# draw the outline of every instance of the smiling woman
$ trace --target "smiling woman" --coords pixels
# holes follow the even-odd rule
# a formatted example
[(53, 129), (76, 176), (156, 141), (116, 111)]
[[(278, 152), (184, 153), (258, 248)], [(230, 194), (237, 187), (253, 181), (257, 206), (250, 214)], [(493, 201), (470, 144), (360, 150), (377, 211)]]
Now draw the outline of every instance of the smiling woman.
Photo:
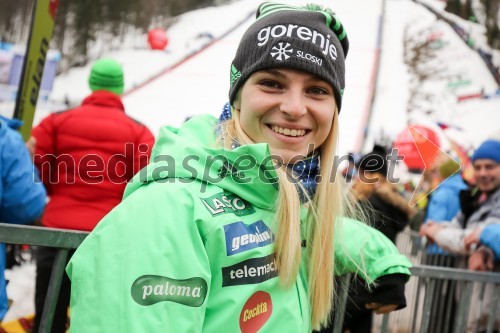
[[(338, 122), (344, 86), (344, 62), (348, 49), (347, 37), (339, 20), (330, 10), (314, 5), (295, 7), (273, 3), (264, 3), (258, 8), (256, 21), (243, 36), (231, 66), (229, 100), (219, 121), (210, 116), (193, 117), (180, 128), (163, 128), (155, 146), (151, 164), (132, 180), (126, 188), (123, 202), (104, 218), (76, 252), (66, 270), (72, 279), (71, 332), (253, 332), (310, 332), (328, 324), (335, 293), (333, 281), (335, 275), (356, 271), (373, 289), (366, 303), (378, 312), (388, 312), (405, 306), (404, 285), (408, 278), (410, 262), (381, 233), (356, 220), (347, 217), (350, 201), (346, 200), (339, 177), (332, 177), (339, 129)], [(175, 163), (175, 175), (156, 172), (166, 165), (165, 155)]]

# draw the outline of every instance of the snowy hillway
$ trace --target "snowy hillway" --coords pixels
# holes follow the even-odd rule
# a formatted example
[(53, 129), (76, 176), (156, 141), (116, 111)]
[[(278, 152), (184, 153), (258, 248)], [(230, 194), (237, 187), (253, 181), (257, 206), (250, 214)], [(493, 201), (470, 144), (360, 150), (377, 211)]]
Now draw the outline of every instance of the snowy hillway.
[[(254, 13), (259, 2), (252, 0), (240, 0), (227, 5), (194, 11), (181, 16), (179, 22), (167, 31), (170, 41), (166, 52), (140, 51), (125, 49), (105, 55), (117, 59), (124, 67), (126, 78), (126, 88), (130, 88), (179, 60), (195, 48), (208, 41), (199, 41), (194, 37), (207, 32), (216, 37), (224, 33), (239, 22), (244, 21), (241, 25), (222, 39), (170, 72), (124, 98), (124, 103), (128, 114), (144, 123), (156, 134), (161, 126), (166, 125), (180, 126), (187, 116), (203, 113), (210, 113), (218, 117), (224, 103), (228, 100), (229, 80), (229, 69), (239, 41), (243, 33), (254, 20), (252, 15), (251, 19), (244, 20), (250, 13)], [(340, 1), (333, 7), (330, 1), (315, 1), (334, 9), (346, 28), (350, 42), (350, 47), (347, 59), (347, 88), (344, 95), (343, 112), (350, 115), (341, 117), (343, 132), (347, 134), (344, 140), (345, 144), (343, 151), (360, 149), (355, 144), (360, 141), (359, 134), (364, 131), (358, 120), (364, 119), (370, 102), (371, 82), (376, 52), (382, 1), (373, 1), (363, 0), (351, 5)], [(71, 71), (58, 78), (51, 98), (61, 101), (67, 95), (75, 104), (90, 92), (85, 83), (91, 65)], [(45, 110), (37, 114), (35, 122), (40, 120), (50, 110)], [(290, 4), (303, 4), (303, 1), (284, 1)], [(356, 21), (363, 29), (356, 29)]]
[[(492, 136), (500, 137), (500, 98), (474, 99), (459, 102), (457, 97), (482, 91), (493, 95), (499, 88), (476, 53), (467, 47), (451, 28), (423, 7), (410, 0), (385, 0), (329, 1), (313, 1), (333, 8), (345, 27), (351, 45), (346, 62), (346, 87), (340, 119), (341, 124), (340, 153), (351, 151), (367, 151), (373, 142), (382, 138), (394, 139), (408, 124), (424, 124), (436, 129), (442, 138), (446, 150), (446, 135), (467, 147), (475, 147), (486, 138)], [(200, 35), (209, 33), (217, 38), (228, 31), (239, 22), (244, 22), (224, 37), (172, 70), (125, 96), (124, 101), (127, 114), (147, 125), (155, 135), (164, 124), (179, 126), (189, 116), (206, 112), (218, 116), (228, 97), (230, 64), (241, 36), (254, 19), (246, 19), (261, 1), (239, 0), (223, 6), (206, 8), (181, 15), (176, 23), (168, 29), (169, 43), (166, 52), (147, 50), (144, 36), (144, 48), (140, 50), (125, 46), (120, 50), (100, 55), (117, 59), (124, 66), (126, 90), (130, 90), (176, 63), (211, 40)], [(51, 108), (50, 105), (62, 105), (65, 98), (77, 105), (90, 92), (87, 83), (90, 65), (74, 69), (57, 77), (51, 97), (51, 103), (41, 104), (35, 116), (35, 124), (51, 112), (60, 111), (62, 107)], [(33, 313), (33, 296), (34, 270), (32, 265), (27, 265), (7, 273), (11, 280), (8, 291), (14, 303), (5, 320), (7, 321)], [(436, 126), (437, 122), (446, 123), (450, 128), (443, 131)], [(309, 1), (283, 0), (287, 4), (303, 4)], [(360, 146), (365, 133), (367, 137), (366, 145)], [(442, 2), (435, 0), (425, 0), (440, 6)], [(454, 86), (458, 82), (467, 82), (461, 86)]]

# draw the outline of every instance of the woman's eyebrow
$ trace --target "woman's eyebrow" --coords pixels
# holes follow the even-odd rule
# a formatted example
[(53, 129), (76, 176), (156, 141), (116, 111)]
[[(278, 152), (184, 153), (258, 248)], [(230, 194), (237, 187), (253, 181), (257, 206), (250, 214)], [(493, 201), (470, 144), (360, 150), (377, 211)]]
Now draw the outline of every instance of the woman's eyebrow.
[(278, 70), (272, 69), (265, 69), (260, 72), (262, 72), (277, 76), (277, 77), (282, 78), (286, 78), (287, 76)]
[(308, 79), (307, 80), (307, 81), (312, 82), (314, 82), (321, 81), (326, 83), (326, 81), (322, 78), (318, 76), (314, 75), (310, 75)]

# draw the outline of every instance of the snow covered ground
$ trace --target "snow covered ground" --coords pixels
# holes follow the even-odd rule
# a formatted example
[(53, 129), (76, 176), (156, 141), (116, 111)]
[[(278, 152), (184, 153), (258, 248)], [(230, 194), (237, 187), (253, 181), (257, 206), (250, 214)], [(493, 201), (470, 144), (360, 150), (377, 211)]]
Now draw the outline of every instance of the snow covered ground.
[[(344, 25), (350, 40), (350, 48), (346, 63), (347, 69), (347, 81), (341, 116), (340, 152), (369, 150), (372, 143), (384, 137), (392, 139), (409, 124), (425, 124), (434, 128), (444, 137), (449, 136), (467, 147), (474, 147), (487, 137), (494, 136), (500, 137), (500, 97), (485, 99), (471, 99), (459, 102), (458, 97), (482, 91), (490, 96), (496, 93), (498, 87), (475, 52), (466, 46), (448, 25), (440, 21), (426, 9), (410, 0), (386, 0), (384, 9), (383, 0), (331, 1), (314, 1), (325, 4), (335, 10)], [(226, 100), (229, 83), (229, 66), (241, 35), (254, 19), (245, 20), (260, 2), (253, 0), (239, 0), (223, 6), (204, 9), (184, 14), (168, 32), (170, 42), (166, 52), (127, 47), (105, 55), (116, 59), (123, 65), (126, 75), (126, 89), (130, 90), (177, 62), (209, 41), (206, 37), (198, 38), (201, 33), (209, 33), (217, 38), (240, 22), (245, 22), (225, 37), (173, 70), (127, 95), (124, 100), (127, 113), (145, 124), (155, 133), (165, 124), (178, 126), (189, 116), (202, 113), (210, 113), (217, 116)], [(51, 112), (62, 110), (65, 97), (75, 106), (90, 92), (87, 83), (90, 66), (74, 69), (57, 78), (49, 103), (41, 104), (35, 116), (35, 124)], [(11, 280), (8, 291), (15, 302), (7, 315), (7, 321), (33, 312), (33, 288), (34, 270), (31, 264), (7, 273)], [(449, 124), (449, 129), (443, 131), (436, 126), (437, 122)], [(289, 0), (281, 2), (300, 5), (306, 2)], [(369, 114), (373, 90), (374, 94), (373, 113)], [(375, 75), (379, 56), (380, 60), (379, 73)], [(439, 5), (440, 1), (426, 0)], [(363, 145), (364, 134), (368, 140)], [(426, 50), (423, 54), (414, 52)]]

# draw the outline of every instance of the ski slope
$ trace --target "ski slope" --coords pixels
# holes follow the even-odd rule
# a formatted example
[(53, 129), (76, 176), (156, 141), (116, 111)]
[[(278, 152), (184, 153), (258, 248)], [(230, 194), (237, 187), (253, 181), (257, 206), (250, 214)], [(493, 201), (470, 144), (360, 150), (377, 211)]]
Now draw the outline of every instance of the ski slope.
[[(180, 66), (127, 95), (124, 100), (127, 113), (147, 125), (155, 135), (163, 125), (180, 126), (187, 117), (199, 114), (209, 113), (218, 116), (224, 104), (228, 99), (229, 81), (229, 69), (241, 36), (254, 20), (254, 16), (246, 20), (250, 13), (254, 13), (259, 2), (252, 0), (240, 0), (227, 5), (194, 11), (181, 16), (179, 22), (170, 28), (168, 32), (170, 43), (165, 52), (125, 49), (105, 55), (117, 59), (124, 67), (126, 78), (126, 89), (131, 89), (168, 67), (178, 62), (208, 41), (200, 41), (195, 38), (201, 33), (209, 33), (216, 38), (237, 26), (232, 32), (203, 51), (184, 62)], [(333, 8), (345, 27), (350, 43), (347, 60), (346, 87), (340, 120), (341, 124), (341, 133), (340, 148), (342, 152), (360, 149), (360, 135), (364, 130), (364, 124), (370, 103), (374, 80), (374, 67), (378, 50), (377, 44), (382, 7), (382, 0), (360, 0), (353, 2), (323, 0), (315, 2)], [(52, 99), (62, 101), (66, 96), (76, 105), (90, 92), (86, 84), (90, 66), (73, 70), (57, 79), (54, 88)], [(37, 110), (35, 123), (52, 110)], [(303, 5), (304, 1), (283, 1), (288, 4)]]

